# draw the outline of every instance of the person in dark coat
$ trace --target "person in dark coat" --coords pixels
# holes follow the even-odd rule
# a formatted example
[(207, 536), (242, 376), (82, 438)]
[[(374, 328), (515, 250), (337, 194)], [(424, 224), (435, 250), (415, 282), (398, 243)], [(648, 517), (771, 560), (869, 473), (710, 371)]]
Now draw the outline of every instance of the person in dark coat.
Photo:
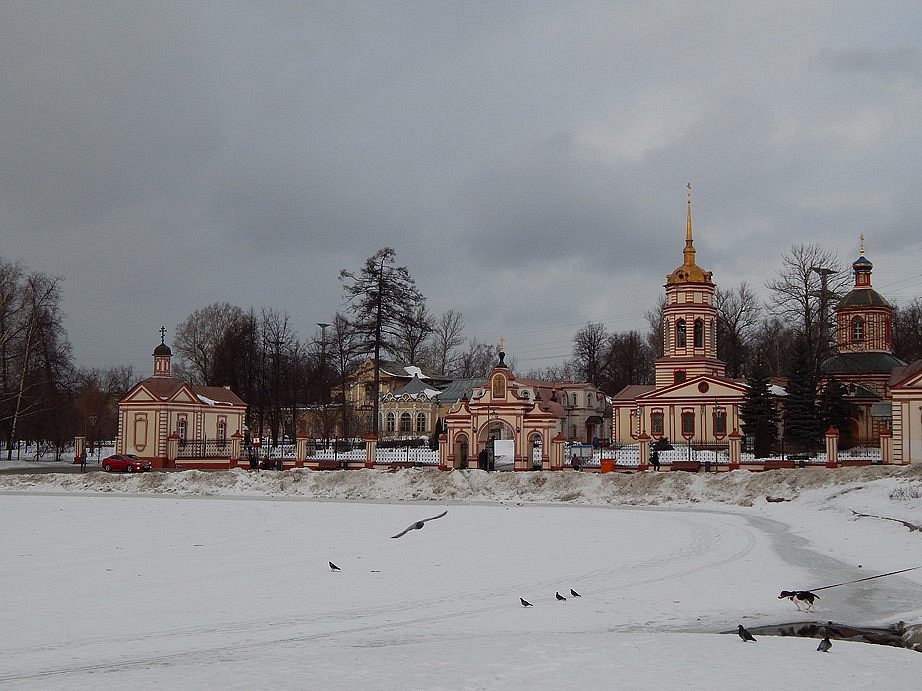
[(658, 471), (660, 467), (659, 455), (658, 450), (654, 448), (650, 456), (650, 462), (654, 470), (654, 471)]
[(484, 470), (488, 470), (489, 455), (487, 449), (483, 448), (480, 452), (478, 456), (478, 468)]
[(87, 460), (87, 451), (85, 446), (82, 450), (80, 464), (81, 472), (85, 472), (86, 468)]

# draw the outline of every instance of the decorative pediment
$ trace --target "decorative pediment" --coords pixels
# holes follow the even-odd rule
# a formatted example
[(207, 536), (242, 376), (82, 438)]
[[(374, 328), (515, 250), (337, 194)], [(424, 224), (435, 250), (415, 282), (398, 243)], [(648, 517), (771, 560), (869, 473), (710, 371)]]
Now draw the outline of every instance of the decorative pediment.
[(914, 372), (895, 384), (891, 386), (891, 391), (896, 392), (897, 390), (910, 389), (922, 389), (922, 368), (919, 368)]
[(636, 401), (648, 403), (655, 401), (666, 401), (676, 399), (706, 399), (730, 397), (741, 397), (745, 395), (747, 385), (731, 380), (707, 375), (703, 375), (638, 396)]
[(159, 401), (160, 399), (154, 396), (151, 391), (150, 391), (142, 385), (137, 385), (134, 389), (130, 390), (120, 402), (121, 403), (142, 403), (155, 401)]

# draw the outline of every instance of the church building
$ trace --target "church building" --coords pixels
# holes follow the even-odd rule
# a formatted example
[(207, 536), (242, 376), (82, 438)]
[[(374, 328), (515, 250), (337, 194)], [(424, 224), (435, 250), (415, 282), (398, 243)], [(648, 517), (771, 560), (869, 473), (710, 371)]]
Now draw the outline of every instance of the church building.
[(175, 467), (213, 469), (233, 467), (239, 457), (247, 405), (227, 387), (201, 386), (189, 384), (173, 377), (171, 371), (172, 350), (164, 342), (165, 329), (161, 328), (161, 342), (153, 351), (154, 364), (152, 376), (133, 386), (118, 403), (118, 435), (116, 441), (116, 453), (132, 454), (151, 462), (154, 468)]
[(717, 312), (714, 302), (715, 285), (710, 271), (705, 271), (696, 262), (696, 252), (693, 242), (691, 207), (691, 188), (689, 184), (686, 230), (682, 264), (666, 277), (663, 317), (663, 356), (655, 362), (655, 381), (653, 385), (628, 385), (613, 398), (613, 441), (618, 444), (633, 444), (642, 439), (654, 441), (667, 437), (673, 445), (728, 445), (728, 436), (740, 434), (739, 407), (743, 400), (746, 384), (726, 377), (725, 363), (717, 358)]
[(890, 380), (893, 371), (907, 364), (892, 354), (891, 324), (893, 308), (871, 285), (873, 263), (865, 257), (864, 238), (862, 234), (860, 245), (860, 257), (853, 262), (854, 288), (837, 303), (836, 318), (835, 353), (821, 364), (821, 375), (824, 384), (834, 380), (846, 387), (848, 401), (854, 405), (856, 414), (851, 420), (849, 429), (840, 430), (840, 446), (865, 442), (879, 443), (880, 431), (890, 427), (891, 410), (890, 399)]

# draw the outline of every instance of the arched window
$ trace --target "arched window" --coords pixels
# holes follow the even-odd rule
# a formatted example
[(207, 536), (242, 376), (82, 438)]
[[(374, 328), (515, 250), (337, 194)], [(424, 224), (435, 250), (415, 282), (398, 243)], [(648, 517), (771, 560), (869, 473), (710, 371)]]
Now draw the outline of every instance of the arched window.
[(421, 412), (416, 415), (416, 433), (424, 433), (426, 430), (426, 417), (424, 413)]
[(860, 317), (855, 316), (853, 319), (851, 325), (851, 335), (853, 341), (861, 341), (864, 337), (864, 320)]
[(704, 345), (704, 322), (700, 319), (696, 319), (693, 326), (694, 336), (693, 334), (695, 348), (702, 348)]
[(400, 432), (410, 432), (411, 428), (411, 415), (407, 412), (403, 412), (400, 417)]
[(660, 411), (651, 412), (651, 434), (657, 437), (662, 436), (664, 432), (664, 413)]
[(217, 439), (220, 443), (226, 440), (226, 421), (222, 419), (217, 423)]
[(686, 324), (684, 319), (679, 319), (676, 323), (676, 347), (682, 348), (686, 347)]
[(396, 420), (395, 416), (393, 412), (388, 412), (386, 418), (386, 432), (395, 432), (395, 424)]

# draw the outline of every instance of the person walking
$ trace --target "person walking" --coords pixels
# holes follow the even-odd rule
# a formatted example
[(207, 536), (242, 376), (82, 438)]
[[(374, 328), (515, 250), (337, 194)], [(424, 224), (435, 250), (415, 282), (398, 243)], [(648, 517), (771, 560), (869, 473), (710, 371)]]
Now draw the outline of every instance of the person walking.
[(654, 470), (655, 471), (659, 471), (660, 466), (658, 450), (654, 448), (650, 456), (650, 462)]
[(81, 452), (80, 467), (81, 473), (85, 472), (86, 468), (87, 460), (87, 451), (85, 445)]

